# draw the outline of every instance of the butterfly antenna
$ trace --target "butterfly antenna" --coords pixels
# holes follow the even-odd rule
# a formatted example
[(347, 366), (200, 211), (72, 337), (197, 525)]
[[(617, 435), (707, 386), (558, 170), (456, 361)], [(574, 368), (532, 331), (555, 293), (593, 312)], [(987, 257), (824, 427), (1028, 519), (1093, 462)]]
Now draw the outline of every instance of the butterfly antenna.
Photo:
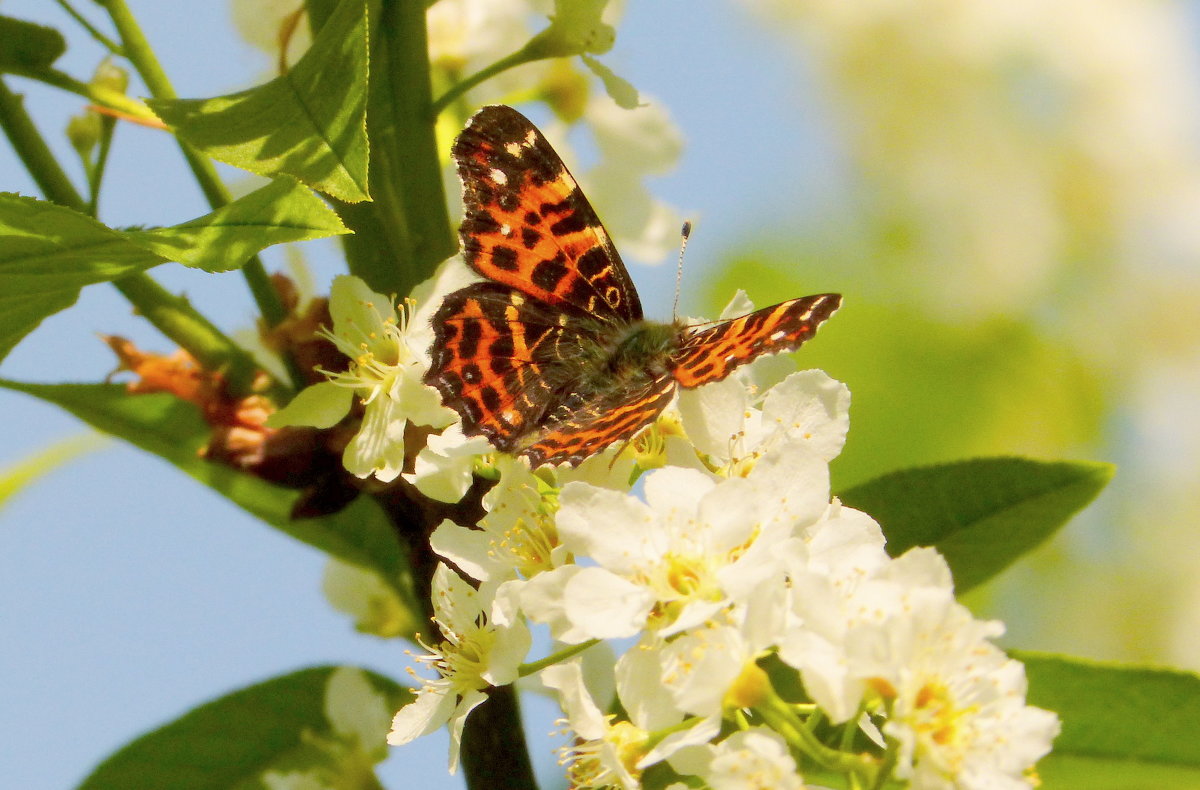
[(690, 221), (684, 221), (681, 231), (681, 244), (678, 261), (674, 300), (672, 312), (672, 316), (673, 320), (677, 318), (677, 310), (680, 293), (684, 256), (688, 240), (692, 229), (692, 225)]

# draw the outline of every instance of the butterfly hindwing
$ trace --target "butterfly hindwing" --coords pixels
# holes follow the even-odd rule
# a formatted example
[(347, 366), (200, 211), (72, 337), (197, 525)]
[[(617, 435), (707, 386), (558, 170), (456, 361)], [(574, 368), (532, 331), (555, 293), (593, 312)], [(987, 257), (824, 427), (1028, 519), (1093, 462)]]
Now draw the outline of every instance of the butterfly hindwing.
[(476, 113), (456, 141), (452, 151), (463, 185), (464, 213), (460, 236), (466, 262), (487, 278), (522, 291), (530, 297), (554, 306), (620, 322), (638, 321), (642, 316), (641, 306), (630, 277), (601, 222), (564, 164), (538, 130), (523, 116), (506, 106), (489, 106)]
[(479, 282), (449, 294), (433, 318), (434, 340), (431, 350), (431, 367), (425, 381), (439, 390), (444, 404), (459, 412), (467, 435), (484, 434), (500, 450), (515, 451), (519, 439), (550, 419), (552, 410), (580, 388), (580, 350), (607, 329), (607, 325), (589, 318), (570, 316), (543, 304), (510, 287), (495, 282)]
[(532, 465), (567, 463), (574, 465), (614, 443), (631, 438), (641, 429), (653, 422), (673, 398), (676, 383), (667, 375), (644, 383), (638, 389), (631, 391), (613, 391), (570, 399), (552, 415), (545, 426), (526, 440), (519, 452), (529, 458)]
[(737, 367), (762, 355), (794, 350), (814, 334), (818, 327), (838, 309), (842, 298), (836, 294), (820, 294), (786, 301), (704, 329), (692, 330), (674, 356), (675, 379), (682, 387), (692, 388), (724, 379)]
[(484, 434), (499, 450), (513, 450), (513, 439), (536, 427), (552, 394), (541, 363), (562, 338), (563, 328), (550, 316), (549, 322), (536, 319), (526, 306), (528, 298), (518, 291), (498, 283), (475, 283), (448, 296), (432, 320), (435, 332), (430, 371), (425, 381), (438, 389), (444, 404), (458, 412), (468, 435)]

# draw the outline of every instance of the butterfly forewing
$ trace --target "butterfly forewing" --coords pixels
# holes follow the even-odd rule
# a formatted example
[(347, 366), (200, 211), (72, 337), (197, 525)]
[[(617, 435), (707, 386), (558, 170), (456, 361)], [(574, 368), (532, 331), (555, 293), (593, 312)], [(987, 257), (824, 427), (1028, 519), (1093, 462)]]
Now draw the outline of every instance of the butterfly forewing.
[(622, 322), (638, 321), (643, 315), (634, 286), (610, 238), (573, 177), (539, 131), (525, 118), (509, 107), (493, 106), (479, 110), (456, 140), (452, 152), (463, 184), (464, 218), (460, 232), (465, 260), (485, 277), (510, 286), (548, 304)]
[(682, 387), (689, 388), (724, 379), (737, 367), (765, 354), (794, 350), (812, 336), (820, 325), (838, 309), (842, 298), (836, 294), (823, 294), (790, 300), (704, 329), (692, 330), (674, 356), (675, 379)]

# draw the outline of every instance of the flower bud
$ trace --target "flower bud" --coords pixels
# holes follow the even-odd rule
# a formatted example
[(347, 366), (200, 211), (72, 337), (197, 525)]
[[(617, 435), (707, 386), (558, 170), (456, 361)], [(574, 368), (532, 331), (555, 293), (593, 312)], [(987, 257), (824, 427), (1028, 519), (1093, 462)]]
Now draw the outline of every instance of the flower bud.
[(124, 94), (128, 88), (129, 80), (129, 75), (127, 70), (115, 64), (110, 59), (106, 58), (97, 66), (90, 83), (95, 87), (109, 90)]
[(66, 134), (72, 146), (82, 157), (86, 158), (99, 141), (102, 131), (101, 116), (88, 110), (81, 114), (73, 117), (69, 120), (66, 129)]

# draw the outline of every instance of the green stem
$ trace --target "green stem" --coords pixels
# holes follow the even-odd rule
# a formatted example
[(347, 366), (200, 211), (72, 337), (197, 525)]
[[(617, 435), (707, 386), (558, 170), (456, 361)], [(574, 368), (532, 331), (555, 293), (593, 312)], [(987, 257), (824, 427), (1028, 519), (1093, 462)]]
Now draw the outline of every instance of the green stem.
[[(120, 36), (125, 52), (155, 99), (176, 99), (177, 95), (137, 22), (123, 0), (97, 0), (105, 7)], [(260, 311), (268, 325), (273, 326), (286, 318), (286, 311), (278, 294), (273, 288), (260, 258), (256, 255), (240, 269)], [(220, 180), (211, 161), (177, 136), (178, 144), (204, 195), (214, 210), (230, 202), (231, 195)]]
[(371, 143), (370, 186), (373, 203), (337, 204), (338, 213), (355, 234), (342, 238), (350, 271), (364, 279), (373, 289), (381, 293), (403, 295), (433, 274), (438, 264), (457, 251), (457, 241), (450, 224), (444, 188), (434, 118), (430, 112), (431, 94), (424, 5), (406, 0), (383, 0), (372, 18), (370, 44), (371, 65), (368, 128)]
[(11, 91), (0, 77), (0, 124), (18, 156), (46, 199), (81, 212), (86, 211), (86, 202), (64, 171), (25, 111), (22, 96)]
[(526, 47), (501, 59), (459, 82), (449, 89), (432, 104), (432, 111), (435, 118), (461, 96), (471, 89), (485, 81), (511, 68), (539, 59), (537, 55), (531, 52)]
[(895, 739), (887, 738), (887, 749), (875, 775), (874, 780), (870, 786), (872, 790), (883, 790), (892, 775), (899, 756), (899, 744)]
[(18, 67), (8, 68), (8, 73), (40, 82), (83, 97), (98, 105), (110, 108), (134, 119), (139, 119), (157, 124), (161, 123), (155, 114), (143, 103), (131, 98), (120, 92), (100, 85), (82, 82), (56, 69), (49, 68), (26, 69)]
[(254, 361), (238, 348), (202, 315), (195, 311), (184, 297), (172, 294), (147, 275), (137, 274), (114, 281), (114, 285), (137, 309), (139, 314), (165, 335), (180, 344), (208, 370), (223, 370), (234, 392), (248, 392), (255, 370)]
[(120, 45), (102, 33), (81, 14), (71, 6), (67, 0), (56, 0), (59, 6), (79, 24), (97, 41), (114, 55), (123, 56), (124, 52)]
[(101, 121), (102, 129), (95, 162), (88, 170), (88, 178), (89, 194), (87, 212), (92, 217), (98, 217), (98, 203), (101, 184), (106, 168), (115, 129), (115, 119), (105, 117)]
[(798, 718), (788, 703), (772, 692), (763, 703), (754, 709), (772, 729), (777, 732), (824, 768), (842, 773), (861, 772), (871, 767), (860, 756), (839, 751), (825, 746), (816, 737)]
[(599, 639), (593, 639), (577, 645), (573, 645), (558, 651), (538, 661), (522, 664), (518, 668), (518, 676), (523, 677), (535, 674), (545, 668), (565, 661), (598, 643)]
[[(145, 273), (137, 273), (113, 283), (153, 325), (211, 369), (226, 369), (229, 382), (236, 392), (248, 390), (254, 369), (253, 360), (183, 299), (167, 292)], [(24, 109), (21, 97), (11, 92), (0, 78), (0, 123), (18, 156), (47, 199), (58, 204), (83, 213), (88, 212), (88, 204), (65, 173)]]

